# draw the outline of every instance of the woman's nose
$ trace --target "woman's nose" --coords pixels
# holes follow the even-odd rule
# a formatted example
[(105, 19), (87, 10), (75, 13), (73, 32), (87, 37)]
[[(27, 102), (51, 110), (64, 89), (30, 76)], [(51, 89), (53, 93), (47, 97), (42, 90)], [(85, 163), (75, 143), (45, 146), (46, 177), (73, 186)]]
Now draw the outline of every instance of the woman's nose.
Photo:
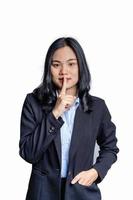
[(62, 65), (60, 72), (62, 75), (69, 73), (68, 72), (67, 66), (66, 65)]

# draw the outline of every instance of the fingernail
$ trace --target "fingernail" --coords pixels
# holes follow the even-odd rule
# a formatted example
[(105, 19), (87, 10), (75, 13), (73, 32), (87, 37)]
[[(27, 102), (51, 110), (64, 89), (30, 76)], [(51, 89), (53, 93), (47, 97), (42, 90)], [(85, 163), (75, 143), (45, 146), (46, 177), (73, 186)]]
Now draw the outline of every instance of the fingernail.
[(74, 184), (74, 181), (71, 181), (72, 184)]

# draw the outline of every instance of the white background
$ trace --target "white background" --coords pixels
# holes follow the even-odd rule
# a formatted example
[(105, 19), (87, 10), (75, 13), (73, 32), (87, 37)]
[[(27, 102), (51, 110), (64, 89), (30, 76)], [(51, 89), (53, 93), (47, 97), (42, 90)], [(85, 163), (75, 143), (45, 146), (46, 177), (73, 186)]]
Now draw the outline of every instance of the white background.
[(91, 94), (105, 99), (117, 128), (118, 145), (120, 149), (117, 162), (112, 167), (103, 181), (99, 186), (102, 192), (103, 200), (131, 199), (132, 195), (133, 159), (132, 153), (133, 115), (133, 102), (131, 85), (133, 84), (132, 78), (133, 58), (133, 10), (132, 1), (126, 0), (121, 1), (117, 0), (95, 0), (91, 1), (87, 0), (78, 1), (74, 0), (41, 1), (29, 0), (4, 0), (0, 2), (0, 71), (0, 93), (0, 113), (1, 117), (0, 145), (0, 199), (9, 200), (24, 200), (26, 193), (31, 169), (31, 165), (24, 161), (18, 154), (19, 150), (18, 148), (20, 129), (20, 117), (22, 105), (26, 94), (39, 85), (42, 77), (43, 67), (46, 52), (50, 44), (59, 37), (66, 36), (71, 36), (76, 38), (82, 46), (84, 50), (90, 69), (92, 77), (92, 83)]

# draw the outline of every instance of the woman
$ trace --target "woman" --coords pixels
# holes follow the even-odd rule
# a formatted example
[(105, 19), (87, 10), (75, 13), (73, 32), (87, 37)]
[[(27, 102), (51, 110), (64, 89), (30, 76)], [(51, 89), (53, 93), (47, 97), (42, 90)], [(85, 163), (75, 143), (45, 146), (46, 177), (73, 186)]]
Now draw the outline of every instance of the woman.
[[(69, 38), (60, 38), (53, 42), (49, 48), (46, 56), (43, 79), (41, 84), (32, 92), (27, 94), (23, 106), (21, 116), (21, 130), (19, 146), (20, 148), (19, 154), (23, 159), (32, 164), (32, 169), (26, 197), (26, 200), (101, 200), (101, 194), (98, 185), (103, 179), (112, 165), (117, 159), (117, 153), (120, 151), (116, 145), (117, 139), (115, 134), (116, 130), (115, 124), (111, 120), (111, 116), (104, 100), (98, 97), (93, 96), (89, 94), (90, 86), (90, 74), (83, 50), (79, 43), (73, 38), (67, 37)], [(94, 149), (96, 141), (100, 148), (99, 155), (95, 163), (93, 161)]]

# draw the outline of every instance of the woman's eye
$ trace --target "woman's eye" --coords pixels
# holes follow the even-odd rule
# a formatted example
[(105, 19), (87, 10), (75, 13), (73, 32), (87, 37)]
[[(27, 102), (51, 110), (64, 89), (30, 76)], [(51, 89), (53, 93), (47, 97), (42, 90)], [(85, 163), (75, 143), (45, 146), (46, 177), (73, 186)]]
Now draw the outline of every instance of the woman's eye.
[(59, 64), (52, 64), (54, 68), (55, 67), (59, 67)]
[(77, 63), (73, 62), (74, 63), (69, 63), (69, 66), (73, 66), (72, 67), (77, 65)]
[(73, 66), (77, 63), (69, 63), (69, 66)]

